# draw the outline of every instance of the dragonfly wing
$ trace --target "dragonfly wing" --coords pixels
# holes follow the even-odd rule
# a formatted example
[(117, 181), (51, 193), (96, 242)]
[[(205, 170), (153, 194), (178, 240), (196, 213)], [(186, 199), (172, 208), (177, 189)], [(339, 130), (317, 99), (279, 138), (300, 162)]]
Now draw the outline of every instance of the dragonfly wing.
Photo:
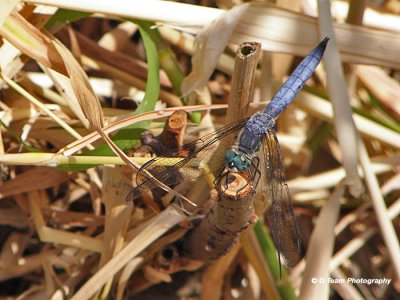
[(269, 225), (272, 237), (279, 253), (283, 258), (286, 266), (291, 267), (296, 265), (303, 255), (299, 231), (291, 200), (290, 195), (286, 181), (284, 168), (280, 151), (280, 147), (274, 130), (268, 130), (266, 135), (262, 137), (261, 150), (261, 167), (263, 168), (261, 178), (261, 187), (265, 197), (269, 197), (266, 214), (266, 218)]
[[(230, 124), (198, 139), (192, 142), (188, 143), (177, 149), (172, 153), (168, 154), (169, 157), (157, 157), (151, 160), (142, 166), (139, 171), (136, 178), (137, 186), (127, 195), (127, 201), (133, 200), (140, 196), (142, 190), (151, 190), (159, 186), (159, 181), (169, 186), (171, 186), (183, 181), (188, 181), (205, 175), (205, 173), (200, 171), (196, 163), (191, 164), (194, 160), (205, 161), (213, 152), (212, 145), (230, 135), (242, 129), (245, 125), (248, 119), (244, 119)], [(172, 156), (176, 154), (189, 151), (187, 149), (192, 150), (187, 157), (181, 158)], [(210, 171), (215, 174), (223, 170), (216, 170), (214, 166), (208, 166)], [(185, 167), (185, 172), (184, 177), (179, 171)]]
[(145, 164), (141, 167), (136, 176), (136, 186), (128, 194), (125, 201), (132, 201), (141, 196), (141, 191), (152, 190), (155, 188), (160, 186), (159, 182), (160, 182), (168, 186), (171, 186), (180, 181), (179, 176), (179, 169), (184, 165), (191, 159), (187, 158), (160, 157), (156, 157)]

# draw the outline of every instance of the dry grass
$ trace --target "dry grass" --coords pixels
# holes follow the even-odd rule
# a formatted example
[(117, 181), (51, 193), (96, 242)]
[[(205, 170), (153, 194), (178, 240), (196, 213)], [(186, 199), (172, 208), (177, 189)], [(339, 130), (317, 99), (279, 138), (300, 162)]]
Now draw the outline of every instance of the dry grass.
[[(363, 11), (365, 26), (333, 21), (326, 3), (321, 1), (317, 12), (315, 4), (305, 0), (292, 3), (303, 8), (303, 13), (292, 12), (281, 7), (261, 2), (246, 4), (224, 14), (223, 8), (230, 8), (231, 1), (217, 1), (221, 9), (163, 1), (128, 1), (58, 0), (0, 1), (0, 118), (1, 122), (0, 149), (1, 176), (0, 197), (0, 299), (116, 298), (121, 299), (261, 299), (265, 296), (274, 299), (394, 299), (400, 291), (400, 249), (399, 244), (400, 88), (399, 78), (400, 18), (387, 9), (396, 10), (395, 2), (389, 2), (386, 12), (372, 12), (363, 1), (353, 1), (348, 22), (359, 23)], [(322, 64), (295, 102), (278, 120), (278, 134), (286, 166), (287, 176), (307, 255), (295, 268), (277, 276), (276, 256), (263, 230), (250, 228), (226, 255), (213, 262), (199, 262), (183, 257), (176, 246), (196, 219), (210, 207), (209, 186), (198, 184), (187, 197), (200, 206), (191, 220), (171, 205), (159, 208), (139, 202), (127, 203), (124, 198), (133, 186), (132, 174), (150, 157), (129, 157), (124, 153), (138, 146), (140, 128), (150, 129), (158, 134), (167, 116), (184, 108), (192, 122), (186, 138), (223, 126), (231, 85), (230, 81), (234, 68), (234, 52), (239, 42), (260, 42), (264, 51), (261, 63), (255, 75), (256, 82), (249, 113), (260, 110), (297, 62), (295, 57), (304, 55), (326, 34), (332, 38)], [(344, 19), (344, 1), (335, 3), (338, 21)], [(361, 283), (350, 280), (391, 279), (390, 283)], [(179, 192), (163, 186), (170, 193), (158, 203), (164, 203)], [(229, 110), (229, 120), (235, 120), (242, 111)], [(196, 39), (183, 31), (199, 34)]]

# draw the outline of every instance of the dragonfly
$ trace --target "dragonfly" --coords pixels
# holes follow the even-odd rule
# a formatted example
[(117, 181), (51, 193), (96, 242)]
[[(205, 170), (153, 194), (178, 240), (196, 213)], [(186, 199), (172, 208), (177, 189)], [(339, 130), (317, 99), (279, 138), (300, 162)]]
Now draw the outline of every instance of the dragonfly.
[[(237, 121), (221, 128), (162, 156), (156, 157), (144, 164), (137, 173), (136, 180), (137, 186), (133, 188), (127, 196), (127, 201), (133, 200), (141, 196), (143, 192), (150, 191), (159, 186), (159, 181), (168, 186), (173, 186), (185, 180), (193, 180), (205, 175), (198, 172), (186, 172), (185, 177), (182, 176), (180, 170), (188, 167), (193, 160), (203, 160), (212, 155), (211, 146), (232, 134), (239, 133), (238, 138), (233, 146), (225, 151), (224, 159), (224, 165), (215, 171), (211, 165), (209, 171), (220, 176), (226, 175), (230, 172), (239, 172), (254, 180), (258, 177), (254, 186), (254, 191), (259, 181), (261, 184), (261, 192), (269, 198), (265, 216), (278, 252), (279, 260), (283, 259), (284, 264), (288, 267), (292, 267), (303, 257), (299, 231), (286, 180), (282, 156), (275, 129), (276, 120), (291, 103), (303, 87), (307, 80), (311, 77), (322, 58), (329, 40), (327, 36), (313, 49), (307, 55), (300, 63), (284, 83), (263, 111), (256, 113), (249, 118)], [(175, 159), (183, 151), (189, 154), (179, 160)]]

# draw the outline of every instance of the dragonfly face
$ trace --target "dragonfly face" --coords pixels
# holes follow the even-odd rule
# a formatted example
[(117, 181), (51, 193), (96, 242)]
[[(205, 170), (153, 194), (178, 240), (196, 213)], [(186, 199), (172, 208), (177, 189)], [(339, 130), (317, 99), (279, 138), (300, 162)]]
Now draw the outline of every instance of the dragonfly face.
[(235, 172), (240, 172), (248, 170), (251, 166), (251, 162), (249, 158), (238, 150), (231, 148), (226, 151), (225, 156), (225, 162), (230, 171)]

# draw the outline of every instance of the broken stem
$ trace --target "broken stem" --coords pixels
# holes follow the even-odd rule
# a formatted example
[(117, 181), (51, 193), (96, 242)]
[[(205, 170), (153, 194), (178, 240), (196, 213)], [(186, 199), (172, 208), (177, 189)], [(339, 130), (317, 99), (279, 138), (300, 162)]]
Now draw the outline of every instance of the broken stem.
[[(232, 77), (232, 86), (230, 98), (228, 104), (226, 119), (225, 123), (229, 124), (245, 118), (248, 114), (248, 109), (253, 91), (255, 77), (255, 73), (261, 52), (261, 44), (253, 42), (245, 42), (240, 44), (237, 50), (235, 61), (234, 71)], [(208, 161), (204, 162), (212, 169), (217, 170), (223, 169), (225, 150), (233, 144), (237, 137), (233, 133), (232, 135), (222, 140)], [(202, 181), (194, 187), (188, 198), (190, 199), (199, 206), (207, 200), (207, 194), (203, 192), (208, 188), (206, 181)], [(220, 174), (212, 174), (216, 177)]]
[(253, 203), (252, 198), (254, 190), (254, 186), (245, 173), (232, 173), (230, 172), (220, 177), (216, 185), (218, 192), (216, 203), (198, 225), (187, 234), (183, 240), (183, 250), (186, 256), (193, 259), (204, 261), (212, 260), (217, 258), (226, 253), (238, 239), (241, 232), (254, 222), (255, 218)]

